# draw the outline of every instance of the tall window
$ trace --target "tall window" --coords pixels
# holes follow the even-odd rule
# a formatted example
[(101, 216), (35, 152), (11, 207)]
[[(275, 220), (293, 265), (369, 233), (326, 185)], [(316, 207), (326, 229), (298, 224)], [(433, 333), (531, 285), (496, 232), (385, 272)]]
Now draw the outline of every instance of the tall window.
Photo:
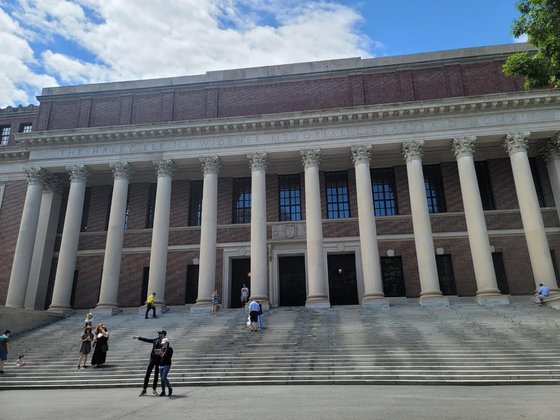
[(250, 223), (251, 217), (251, 202), (252, 198), (251, 189), (251, 180), (250, 176), (245, 178), (235, 178), (233, 181), (233, 224)]
[(0, 126), (0, 145), (7, 145), (8, 143), (11, 130), (11, 127), (9, 126)]
[(32, 132), (32, 123), (21, 123), (19, 127), (19, 132), (22, 133), (28, 133)]
[(475, 167), (478, 185), (483, 208), (483, 210), (494, 210), (495, 208), (493, 193), (491, 185), (487, 161), (480, 161), (475, 163)]
[(146, 213), (146, 217), (145, 228), (153, 228), (155, 209), (156, 191), (157, 187), (157, 183), (150, 183), (148, 191), (148, 197)]
[(436, 255), (436, 261), (438, 273), (439, 282), (441, 291), (443, 295), (457, 295), (451, 256), (450, 254), (445, 254), (443, 255)]
[(446, 211), (443, 189), (443, 185), (440, 167), (439, 165), (424, 165), (423, 169), (425, 188), (426, 195), (429, 213), (440, 213)]
[(371, 170), (371, 176), (375, 216), (388, 216), (397, 215), (397, 205), (395, 189), (395, 181), (393, 168), (380, 168)]
[(545, 203), (543, 191), (542, 186), (540, 180), (539, 171), (540, 173), (535, 157), (529, 159), (529, 161), (533, 180), (540, 208), (541, 207), (545, 207)]
[(281, 175), (278, 177), (279, 191), (279, 221), (297, 221), (301, 220), (301, 197), (300, 174), (294, 175)]
[(201, 226), (202, 204), (203, 182), (202, 180), (197, 180), (195, 181), (191, 181), (190, 186), (189, 216), (189, 226)]
[(91, 187), (86, 187), (85, 191), (83, 208), (82, 215), (81, 225), (81, 229), (80, 229), (82, 232), (87, 231), (88, 227), (89, 210), (91, 198)]
[(325, 175), (326, 193), (327, 205), (327, 216), (329, 219), (350, 218), (348, 188), (347, 175), (347, 171), (341, 171), (339, 172), (326, 172)]

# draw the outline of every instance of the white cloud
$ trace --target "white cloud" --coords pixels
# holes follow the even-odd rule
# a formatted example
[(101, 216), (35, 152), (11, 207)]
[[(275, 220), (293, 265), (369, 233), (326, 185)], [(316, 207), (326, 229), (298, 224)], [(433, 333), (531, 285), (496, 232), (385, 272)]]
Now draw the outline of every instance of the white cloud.
[[(21, 55), (24, 51), (23, 46), (27, 45), (27, 61), (36, 59), (28, 45), (42, 46), (45, 51), (35, 54), (44, 74), (50, 77), (50, 86), (55, 77), (61, 84), (72, 84), (198, 74), (213, 70), (247, 67), (355, 56), (372, 56), (371, 50), (380, 46), (358, 31), (361, 16), (351, 8), (333, 2), (290, 0), (280, 2), (269, 0), (123, 0), (116, 1), (96, 0), (19, 0), (17, 9), (12, 12), (13, 19), (6, 15), (13, 28), (8, 31), (13, 35), (19, 31), (22, 35), (17, 39), (25, 45), (18, 47)], [(65, 40), (65, 51), (58, 50), (56, 40)], [(7, 98), (0, 98), (0, 104), (11, 104)], [(68, 45), (75, 46), (75, 53), (68, 50)]]
[(17, 105), (21, 104), (26, 105), (35, 101), (35, 96), (39, 94), (42, 88), (46, 85), (57, 85), (56, 79), (46, 74), (39, 74), (33, 71), (32, 67), (37, 64), (32, 48), (26, 40), (19, 35), (26, 32), (13, 19), (0, 8), (0, 107), (4, 107), (8, 105)]

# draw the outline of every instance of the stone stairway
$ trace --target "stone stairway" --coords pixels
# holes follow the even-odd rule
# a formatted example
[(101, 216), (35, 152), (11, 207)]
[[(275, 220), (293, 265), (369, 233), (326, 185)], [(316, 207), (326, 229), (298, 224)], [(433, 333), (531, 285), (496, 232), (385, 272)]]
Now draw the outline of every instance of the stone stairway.
[[(252, 384), (560, 384), (560, 321), (557, 310), (533, 305), (530, 297), (513, 297), (511, 305), (483, 307), (465, 298), (454, 298), (448, 308), (420, 307), (413, 301), (395, 299), (388, 310), (367, 310), (357, 306), (335, 306), (328, 310), (310, 310), (303, 308), (275, 308), (266, 314), (267, 329), (251, 334), (245, 326), (246, 314), (242, 309), (222, 310), (216, 318), (208, 315), (192, 315), (181, 306), (157, 318), (146, 320), (136, 310), (94, 321), (106, 323), (111, 334), (106, 368), (76, 370), (83, 313), (74, 315), (50, 325), (13, 338), (10, 358), (0, 379), (0, 389), (123, 387), (141, 387), (151, 345), (133, 340), (131, 336), (155, 337), (158, 329), (166, 329), (175, 352), (169, 378), (173, 386)], [(15, 357), (24, 352), (27, 367), (15, 368)]]

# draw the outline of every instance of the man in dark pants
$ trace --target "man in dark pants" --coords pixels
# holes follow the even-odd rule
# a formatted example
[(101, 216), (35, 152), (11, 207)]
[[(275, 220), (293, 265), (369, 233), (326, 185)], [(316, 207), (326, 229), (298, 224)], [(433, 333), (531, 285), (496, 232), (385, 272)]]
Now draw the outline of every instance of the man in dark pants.
[(156, 349), (161, 349), (161, 341), (165, 338), (167, 334), (165, 330), (161, 330), (163, 331), (158, 331), (158, 338), (151, 339), (135, 336), (132, 338), (144, 342), (152, 343), (153, 346), (150, 355), (150, 361), (145, 375), (143, 389), (139, 396), (142, 396), (146, 394), (146, 392), (152, 370), (155, 368), (153, 386), (153, 395), (158, 395), (156, 390), (158, 381), (159, 370), (161, 358), (156, 352)]

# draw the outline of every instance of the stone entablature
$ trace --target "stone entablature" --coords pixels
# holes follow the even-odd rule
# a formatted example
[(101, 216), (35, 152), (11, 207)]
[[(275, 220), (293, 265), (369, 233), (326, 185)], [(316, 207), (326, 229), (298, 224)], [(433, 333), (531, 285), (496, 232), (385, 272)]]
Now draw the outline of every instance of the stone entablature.
[(35, 113), (39, 112), (39, 106), (38, 106), (32, 104), (25, 106), (20, 105), (16, 107), (8, 106), (5, 108), (0, 108), (0, 116), (8, 116), (11, 114)]
[(129, 155), (150, 153), (185, 152), (219, 148), (223, 150), (266, 145), (299, 144), (317, 142), (380, 138), (385, 142), (402, 142), (403, 137), (442, 138), (442, 132), (450, 133), (447, 138), (463, 136), (467, 134), (482, 135), (486, 132), (494, 133), (496, 128), (502, 130), (506, 127), (513, 129), (518, 125), (532, 124), (532, 132), (540, 129), (540, 124), (555, 126), (560, 118), (560, 110), (550, 106), (560, 103), (560, 93), (551, 89), (535, 92), (526, 92), (507, 95), (488, 95), (484, 97), (438, 101), (431, 104), (424, 102), (415, 105), (361, 107), (353, 109), (268, 116), (264, 118), (241, 118), (204, 121), (204, 126), (200, 122), (164, 123), (156, 125), (98, 128), (35, 132), (27, 134), (17, 134), (16, 138), (20, 145), (31, 151), (31, 159), (93, 158), (114, 155)]

